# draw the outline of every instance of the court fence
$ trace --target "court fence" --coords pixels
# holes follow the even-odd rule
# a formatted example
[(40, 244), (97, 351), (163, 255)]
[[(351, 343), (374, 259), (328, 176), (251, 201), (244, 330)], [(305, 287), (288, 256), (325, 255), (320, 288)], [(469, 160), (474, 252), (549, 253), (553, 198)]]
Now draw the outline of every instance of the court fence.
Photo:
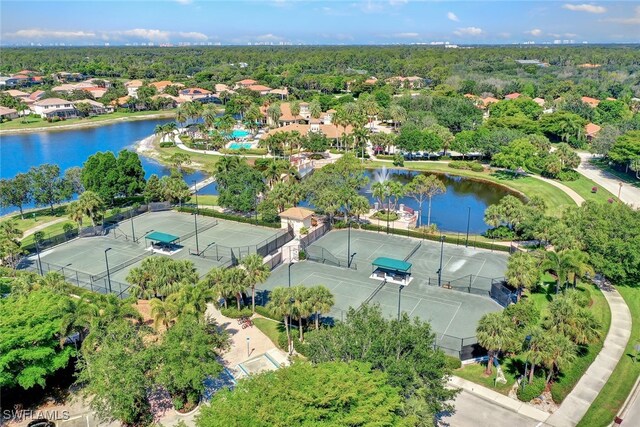
[(352, 269), (357, 270), (357, 264), (352, 261), (349, 267), (347, 260), (340, 260), (333, 254), (328, 250), (319, 245), (312, 245), (307, 247), (304, 253), (305, 259), (323, 264), (327, 264), (339, 267), (348, 268)]
[(508, 287), (504, 278), (490, 278), (471, 274), (457, 278), (441, 276), (440, 280), (436, 277), (427, 277), (427, 283), (431, 286), (439, 286), (446, 289), (482, 296), (488, 296), (502, 306), (505, 307), (515, 300), (515, 291)]
[(66, 281), (76, 286), (95, 292), (103, 294), (113, 293), (119, 298), (123, 299), (129, 296), (130, 285), (114, 280), (108, 276), (97, 278), (85, 272), (78, 271), (67, 266), (62, 266), (42, 261), (37, 259), (23, 258), (19, 264), (18, 268), (34, 272), (43, 276), (50, 272), (56, 272), (63, 275)]
[(306, 250), (307, 247), (316, 241), (323, 236), (329, 231), (331, 230), (331, 225), (329, 221), (324, 221), (321, 226), (316, 228), (312, 231), (306, 235), (300, 238), (300, 246), (302, 250)]

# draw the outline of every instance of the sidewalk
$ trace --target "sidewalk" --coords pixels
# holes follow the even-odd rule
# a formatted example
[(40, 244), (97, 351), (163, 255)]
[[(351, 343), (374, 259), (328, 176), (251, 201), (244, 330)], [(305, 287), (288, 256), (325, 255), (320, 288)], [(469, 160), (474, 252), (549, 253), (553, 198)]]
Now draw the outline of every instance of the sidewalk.
[(449, 385), (455, 387), (460, 388), (468, 392), (485, 400), (510, 410), (511, 411), (532, 419), (537, 421), (543, 424), (551, 415), (526, 403), (516, 400), (487, 388), (456, 376), (452, 376), (449, 380)]
[(631, 314), (624, 300), (617, 291), (613, 290), (609, 292), (605, 291), (603, 293), (611, 309), (611, 325), (602, 349), (598, 355), (557, 411), (547, 420), (548, 424), (555, 427), (566, 427), (575, 426), (582, 418), (598, 395), (617, 365), (618, 361), (624, 354), (625, 348), (630, 337), (631, 325)]
[(24, 230), (23, 236), (19, 239), (23, 241), (26, 237), (46, 228), (51, 225), (65, 221), (69, 220), (70, 219), (66, 217), (62, 217), (39, 225), (31, 228), (25, 231)]
[(621, 201), (637, 209), (640, 209), (640, 188), (624, 182), (622, 188), (620, 188), (620, 179), (614, 175), (593, 165), (590, 160), (595, 158), (592, 154), (586, 153), (578, 153), (581, 159), (581, 162), (577, 169), (578, 172), (590, 179), (616, 196), (620, 194)]

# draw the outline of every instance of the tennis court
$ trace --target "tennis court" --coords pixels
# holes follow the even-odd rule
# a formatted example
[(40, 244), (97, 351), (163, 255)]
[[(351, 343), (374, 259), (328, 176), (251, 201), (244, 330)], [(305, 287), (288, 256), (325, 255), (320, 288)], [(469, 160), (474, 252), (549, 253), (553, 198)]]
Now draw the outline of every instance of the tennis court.
[[(408, 261), (413, 264), (412, 273), (414, 280), (411, 285), (425, 283), (437, 285), (440, 262), (441, 244), (438, 242), (358, 230), (351, 230), (350, 252), (355, 254), (352, 265), (371, 274), (371, 261), (381, 256), (403, 259), (409, 257)], [(442, 247), (442, 283), (455, 289), (469, 289), (481, 294), (486, 291), (487, 295), (491, 288), (491, 280), (504, 277), (508, 258), (506, 253), (465, 247), (445, 243)], [(330, 232), (307, 248), (310, 254), (323, 256), (330, 261), (332, 257), (340, 261), (343, 266), (347, 266), (348, 230), (338, 230)]]
[[(126, 284), (126, 278), (130, 270), (140, 265), (147, 256), (164, 256), (157, 254), (153, 255), (149, 248), (151, 242), (144, 237), (154, 232), (169, 233), (180, 238), (170, 258), (177, 259), (186, 259), (194, 263), (199, 274), (204, 275), (214, 267), (230, 265), (233, 256), (239, 259), (249, 253), (255, 253), (257, 248), (266, 241), (270, 241), (285, 232), (280, 230), (200, 216), (197, 217), (198, 237), (198, 246), (196, 244), (194, 215), (169, 211), (143, 214), (133, 219), (133, 230), (131, 220), (125, 220), (110, 228), (105, 236), (75, 239), (40, 253), (44, 271), (60, 271), (72, 282), (94, 283), (98, 281), (104, 282), (107, 270), (106, 264), (108, 259), (111, 281)], [(37, 270), (37, 257), (33, 256), (21, 267)], [(196, 245), (201, 256), (197, 256)]]

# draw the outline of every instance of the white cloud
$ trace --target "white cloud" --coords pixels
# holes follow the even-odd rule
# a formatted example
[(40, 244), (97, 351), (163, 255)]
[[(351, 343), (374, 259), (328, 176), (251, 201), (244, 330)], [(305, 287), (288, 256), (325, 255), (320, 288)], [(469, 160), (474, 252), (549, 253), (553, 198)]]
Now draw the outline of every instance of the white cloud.
[(178, 34), (181, 38), (186, 39), (190, 39), (195, 40), (204, 41), (208, 40), (209, 37), (202, 33), (198, 32), (179, 32)]
[(92, 38), (96, 36), (96, 33), (92, 32), (78, 31), (59, 31), (53, 30), (31, 29), (22, 29), (24, 30), (19, 30), (13, 33), (4, 33), (3, 36), (10, 38), (36, 39), (47, 38), (59, 39), (82, 38)]
[(591, 4), (579, 4), (567, 3), (563, 5), (563, 8), (568, 10), (599, 14), (605, 13), (608, 10), (604, 7)]
[(459, 22), (459, 19), (456, 14), (452, 12), (448, 12), (447, 14), (447, 18), (450, 20), (455, 22)]
[(484, 32), (481, 28), (470, 26), (472, 27), (458, 28), (458, 30), (454, 31), (454, 34), (458, 36), (478, 36), (484, 34)]
[(393, 35), (394, 37), (399, 38), (414, 38), (419, 37), (419, 33), (413, 32), (404, 32), (402, 33), (397, 33)]
[(280, 41), (284, 39), (271, 33), (268, 34), (260, 35), (256, 37), (257, 40), (264, 41)]
[(112, 33), (115, 35), (119, 35), (147, 40), (153, 42), (165, 42), (169, 41), (171, 33), (168, 31), (159, 30), (155, 29), (131, 29), (133, 30), (128, 30), (116, 32)]
[(540, 29), (533, 29), (524, 33), (529, 34), (536, 37), (540, 36), (542, 34), (542, 30)]
[(639, 6), (635, 8), (635, 15), (629, 18), (615, 18), (607, 19), (607, 22), (613, 22), (621, 24), (630, 25), (640, 25), (640, 6)]

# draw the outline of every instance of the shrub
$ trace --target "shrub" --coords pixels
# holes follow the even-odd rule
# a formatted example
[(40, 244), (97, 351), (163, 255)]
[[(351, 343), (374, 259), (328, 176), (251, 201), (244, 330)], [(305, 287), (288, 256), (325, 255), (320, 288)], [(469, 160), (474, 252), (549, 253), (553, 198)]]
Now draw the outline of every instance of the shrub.
[(518, 399), (524, 402), (528, 402), (537, 397), (541, 395), (544, 390), (546, 386), (545, 378), (541, 377), (535, 377), (533, 381), (529, 384), (526, 384), (523, 390), (523, 387), (519, 387), (517, 391), (517, 395)]
[(263, 306), (256, 305), (255, 309), (256, 313), (257, 313), (267, 318), (269, 318), (278, 321), (283, 320), (273, 315), (273, 313), (265, 307)]
[(452, 168), (457, 169), (471, 170), (475, 172), (484, 172), (484, 167), (481, 163), (473, 161), (452, 161), (448, 163), (448, 166)]
[(174, 142), (170, 141), (163, 141), (165, 142), (161, 142), (159, 145), (160, 148), (166, 148), (173, 147), (175, 145)]
[[(257, 221), (252, 217), (246, 217), (237, 215), (218, 212), (214, 210), (210, 209), (201, 208), (198, 213), (201, 215), (223, 219), (233, 221), (258, 225), (274, 228), (280, 228), (281, 225), (279, 221), (275, 222)], [(177, 211), (181, 212), (194, 213), (196, 208), (186, 206), (177, 208)]]
[(502, 225), (488, 230), (482, 234), (489, 239), (506, 240), (511, 240), (516, 237), (516, 233), (512, 230), (506, 226)]
[(306, 257), (306, 252), (304, 250), (300, 250), (298, 254), (299, 261), (300, 260), (306, 260), (307, 256)]
[(402, 155), (403, 154), (397, 153), (393, 156), (393, 165), (396, 166), (403, 167), (404, 165), (404, 156)]
[(446, 355), (445, 356), (445, 363), (448, 369), (453, 370), (455, 370), (461, 368), (462, 366), (461, 360), (459, 358)]
[(398, 218), (398, 214), (395, 212), (378, 211), (371, 216), (371, 218), (379, 219), (383, 221), (396, 221)]
[(301, 235), (305, 235), (309, 233), (309, 228), (305, 226), (301, 227), (299, 231)]
[(561, 181), (574, 181), (578, 179), (579, 175), (577, 171), (573, 170), (564, 170), (558, 173), (556, 178)]
[(248, 317), (252, 316), (252, 312), (250, 308), (246, 307), (240, 310), (236, 310), (238, 309), (234, 307), (229, 307), (227, 308), (223, 308), (220, 310), (223, 316), (229, 317), (230, 318), (237, 319), (243, 317)]
[(475, 172), (482, 172), (484, 171), (484, 167), (481, 163), (473, 162), (471, 164), (471, 170)]
[(310, 155), (309, 158), (313, 160), (320, 160), (324, 159), (324, 155), (321, 153), (314, 153)]

